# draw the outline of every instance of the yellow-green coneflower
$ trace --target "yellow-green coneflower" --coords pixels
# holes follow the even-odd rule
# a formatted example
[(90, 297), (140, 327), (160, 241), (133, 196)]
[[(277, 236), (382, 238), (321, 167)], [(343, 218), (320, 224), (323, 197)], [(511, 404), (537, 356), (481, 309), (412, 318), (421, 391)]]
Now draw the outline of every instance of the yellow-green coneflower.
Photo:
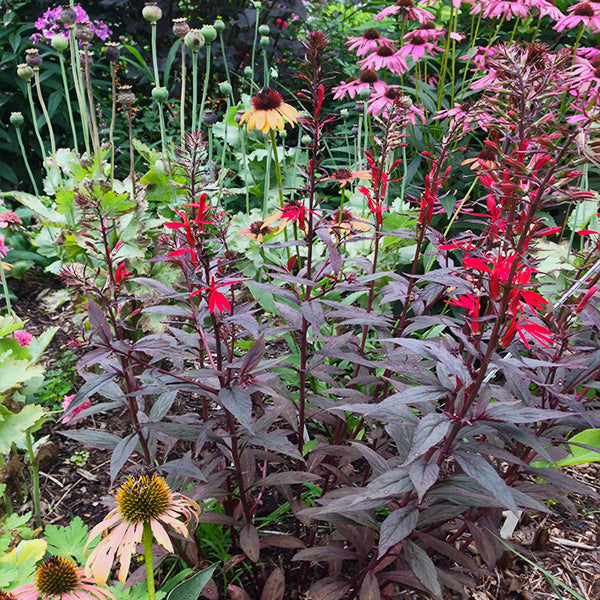
[(99, 535), (107, 530), (111, 529), (89, 556), (85, 568), (86, 575), (92, 575), (98, 583), (105, 583), (116, 556), (120, 563), (118, 577), (121, 582), (125, 581), (137, 544), (143, 543), (146, 565), (149, 599), (154, 597), (151, 547), (153, 538), (170, 553), (174, 551), (172, 543), (167, 532), (168, 527), (188, 538), (188, 523), (199, 514), (200, 508), (194, 501), (178, 493), (173, 493), (164, 479), (157, 475), (142, 474), (132, 477), (124, 482), (116, 493), (116, 507), (108, 513), (104, 520), (94, 527), (90, 533), (86, 546)]
[(47, 559), (37, 568), (34, 579), (35, 583), (24, 585), (14, 589), (10, 594), (0, 593), (0, 600), (52, 600), (115, 600), (114, 596), (108, 589), (98, 586), (94, 580), (85, 576), (84, 570), (68, 559), (54, 556)]

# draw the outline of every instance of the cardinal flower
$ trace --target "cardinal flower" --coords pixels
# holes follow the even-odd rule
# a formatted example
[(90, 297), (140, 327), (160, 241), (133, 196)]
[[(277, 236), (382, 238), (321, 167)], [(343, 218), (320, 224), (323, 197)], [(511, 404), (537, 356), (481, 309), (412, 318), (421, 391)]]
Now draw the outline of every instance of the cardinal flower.
[(85, 575), (84, 570), (76, 566), (71, 560), (59, 557), (50, 557), (37, 567), (34, 579), (35, 583), (21, 586), (12, 590), (11, 594), (0, 593), (0, 600), (36, 600), (40, 599), (45, 600), (115, 600), (114, 595), (107, 589), (99, 586), (92, 579)]
[(225, 286), (232, 285), (242, 280), (229, 281), (217, 284), (215, 284), (214, 277), (211, 277), (211, 286), (200, 288), (189, 295), (190, 298), (196, 295), (200, 294), (204, 291), (209, 290), (208, 298), (209, 310), (212, 314), (216, 311), (222, 312), (227, 311), (231, 311), (231, 305), (224, 293), (218, 291), (218, 288)]
[[(98, 583), (103, 584), (107, 579), (115, 557), (119, 559), (120, 567), (118, 575), (119, 581), (124, 583), (129, 569), (132, 556), (136, 553), (136, 546), (142, 542), (142, 534), (149, 528), (155, 541), (169, 552), (175, 551), (167, 531), (168, 527), (187, 538), (189, 534), (187, 526), (191, 519), (199, 514), (200, 508), (194, 501), (178, 493), (173, 493), (164, 479), (154, 474), (150, 476), (144, 474), (132, 477), (124, 482), (116, 493), (116, 508), (109, 512), (103, 521), (94, 527), (90, 533), (86, 547), (98, 536), (110, 530), (91, 553), (85, 567), (86, 577), (92, 575)], [(82, 596), (82, 600), (91, 600)], [(69, 600), (65, 595), (64, 600)]]

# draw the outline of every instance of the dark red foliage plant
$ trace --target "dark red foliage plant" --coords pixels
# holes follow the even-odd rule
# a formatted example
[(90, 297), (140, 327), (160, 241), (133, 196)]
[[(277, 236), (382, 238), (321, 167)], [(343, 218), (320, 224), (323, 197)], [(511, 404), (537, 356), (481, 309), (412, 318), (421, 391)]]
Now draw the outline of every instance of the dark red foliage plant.
[[(195, 482), (190, 495), (199, 502), (216, 498), (222, 511), (202, 513), (200, 521), (226, 527), (232, 559), (222, 567), (231, 598), (279, 600), (297, 590), (327, 600), (389, 598), (406, 586), (440, 599), (447, 590), (461, 591), (493, 568), (509, 542), (500, 540), (499, 532), (507, 512), (550, 511), (555, 501), (572, 511), (568, 493), (594, 493), (551, 465), (566, 453), (565, 441), (575, 430), (600, 426), (596, 389), (600, 369), (599, 314), (589, 300), (597, 291), (596, 248), (581, 257), (572, 292), (548, 299), (536, 271), (538, 241), (557, 232), (546, 221), (549, 212), (582, 200), (578, 149), (593, 133), (589, 116), (572, 123), (558, 121), (564, 65), (560, 55), (529, 62), (527, 48), (500, 47), (491, 60), (500, 83), (469, 109), (489, 116), (485, 146), (494, 160), (480, 158), (471, 173), (480, 192), (458, 216), (459, 225), (442, 234), (435, 225), (451, 179), (451, 156), (468, 125), (468, 114), (455, 120), (441, 145), (422, 158), (431, 165), (421, 190), (413, 194), (419, 208), (415, 231), (385, 231), (383, 218), (400, 171), (395, 152), (402, 144), (410, 116), (400, 100), (375, 134), (372, 151), (365, 157), (372, 178), (361, 190), (371, 214), (368, 230), (347, 215), (332, 216), (319, 197), (324, 141), (332, 118), (325, 113), (327, 39), (319, 31), (308, 36), (303, 76), (305, 104), (311, 109), (301, 124), (312, 137), (302, 193), (287, 224), (302, 221), (299, 236), (264, 248), (265, 263), (259, 281), (244, 276), (245, 260), (228, 249), (228, 216), (218, 204), (218, 192), (196, 176), (205, 159), (201, 142), (191, 136), (175, 167), (187, 178), (186, 198), (153, 246), (162, 278), (137, 278), (110, 260), (110, 243), (104, 244), (110, 284), (101, 289), (80, 278), (89, 295), (90, 349), (79, 365), (87, 382), (72, 405), (73, 409), (94, 394), (103, 399), (87, 410), (95, 413), (126, 407), (131, 421), (131, 433), (122, 439), (95, 431), (72, 432), (79, 439), (112, 448), (111, 472), (114, 479), (133, 453), (176, 479)], [(384, 258), (384, 240), (395, 237), (414, 245), (414, 261), (404, 270), (390, 270)], [(196, 566), (211, 554), (200, 538), (193, 552), (181, 545), (183, 559)], [(352, 244), (369, 236), (372, 251), (365, 257), (352, 252)], [(144, 329), (142, 315), (161, 315), (160, 329)], [(271, 248), (284, 248), (290, 258), (284, 265), (272, 259)]]

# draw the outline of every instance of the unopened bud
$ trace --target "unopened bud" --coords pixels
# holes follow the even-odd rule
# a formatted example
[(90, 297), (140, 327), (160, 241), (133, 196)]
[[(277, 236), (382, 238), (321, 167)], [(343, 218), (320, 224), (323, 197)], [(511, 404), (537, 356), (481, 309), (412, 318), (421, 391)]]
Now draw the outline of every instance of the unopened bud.
[(260, 39), (260, 47), (264, 49), (268, 47), (270, 43), (270, 38), (266, 36), (262, 36)]
[(262, 25), (261, 24), (258, 30), (260, 35), (263, 36), (268, 36), (270, 33), (270, 29), (269, 25), (265, 24)]
[(286, 130), (283, 130), (279, 132), (279, 134), (282, 139), (286, 139), (288, 134)]
[(219, 89), (220, 93), (226, 96), (229, 96), (232, 92), (232, 87), (230, 83), (226, 81), (224, 82), (219, 83)]
[(32, 67), (25, 63), (17, 65), (17, 73), (20, 78), (28, 82), (32, 80), (34, 73)]
[(185, 36), (184, 40), (185, 44), (191, 51), (196, 52), (205, 44), (205, 39), (200, 30), (196, 29), (191, 29)]
[(361, 100), (366, 100), (370, 97), (371, 93), (370, 88), (368, 87), (363, 87), (359, 92), (359, 96)]
[(340, 112), (340, 114), (342, 118), (344, 121), (348, 119), (349, 115), (348, 109), (341, 109)]
[(221, 19), (217, 19), (214, 23), (213, 26), (217, 32), (217, 33), (221, 33), (223, 32), (225, 28), (225, 24)]
[(177, 18), (173, 20), (172, 30), (174, 35), (180, 39), (183, 39), (190, 30), (188, 22), (186, 18)]
[(153, 24), (160, 20), (162, 16), (162, 11), (160, 7), (154, 2), (147, 2), (142, 11), (142, 15), (145, 20)]
[(132, 91), (132, 86), (128, 85), (119, 86), (118, 101), (121, 105), (127, 108), (131, 108), (135, 102), (135, 95)]
[(207, 43), (211, 43), (215, 40), (217, 36), (217, 32), (215, 28), (212, 26), (206, 26), (202, 27), (201, 32), (205, 39)]
[(158, 102), (164, 102), (168, 99), (169, 95), (168, 90), (164, 87), (155, 87), (152, 91), (152, 98)]
[(107, 42), (103, 52), (105, 56), (111, 63), (115, 63), (119, 60), (120, 56), (120, 50), (117, 42)]
[(68, 39), (63, 33), (58, 33), (53, 36), (51, 40), (51, 44), (52, 48), (53, 48), (59, 52), (64, 52), (68, 48), (69, 44)]
[(24, 121), (24, 118), (21, 112), (12, 112), (10, 116), (10, 123), (17, 128), (23, 125)]
[(313, 138), (310, 135), (306, 134), (302, 136), (301, 141), (301, 142), (303, 146), (307, 146), (311, 144)]
[(244, 76), (247, 78), (252, 78), (253, 76), (253, 71), (251, 67), (248, 66), (244, 68)]
[(77, 21), (77, 14), (75, 10), (69, 6), (63, 6), (60, 13), (59, 20), (63, 23), (67, 25), (74, 25)]
[(26, 53), (25, 60), (28, 65), (32, 67), (41, 67), (43, 60), (38, 50), (39, 49), (31, 48), (30, 49), (26, 49)]

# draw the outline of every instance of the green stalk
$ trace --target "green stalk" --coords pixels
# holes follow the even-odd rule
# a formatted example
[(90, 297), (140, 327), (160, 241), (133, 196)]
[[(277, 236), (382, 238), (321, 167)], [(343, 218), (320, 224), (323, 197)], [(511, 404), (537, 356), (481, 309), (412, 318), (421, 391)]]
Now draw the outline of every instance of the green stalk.
[(262, 52), (263, 56), (263, 71), (264, 71), (263, 75), (264, 87), (268, 89), (270, 81), (269, 74), (269, 70), (268, 65), (267, 54), (265, 49), (264, 48)]
[(39, 466), (35, 460), (35, 454), (33, 448), (33, 437), (30, 431), (28, 430), (25, 438), (32, 486), (32, 494), (36, 527), (41, 529), (42, 525), (41, 515), (40, 492)]
[(282, 179), (280, 166), (278, 156), (277, 148), (277, 144), (274, 130), (270, 128), (270, 138), (272, 147), (277, 179), (279, 196), (280, 202), (280, 207), (283, 207), (284, 203), (283, 196)]
[(206, 44), (206, 65), (205, 69), (203, 89), (202, 98), (200, 109), (201, 113), (200, 118), (204, 113), (205, 109), (205, 105), (208, 93), (208, 85), (210, 76), (210, 72), (211, 46), (210, 42)]
[(54, 133), (50, 118), (43, 96), (40, 83), (39, 74), (39, 67), (34, 67), (34, 77), (36, 90), (38, 98), (47, 127), (50, 139), (52, 157), (58, 178), (58, 184), (61, 185), (61, 177), (59, 168), (56, 157), (56, 146)]
[(152, 544), (152, 534), (150, 522), (145, 522), (143, 526), (143, 533), (142, 538), (144, 549), (144, 556), (146, 572), (146, 577), (148, 600), (155, 600), (155, 591), (153, 567)]
[(111, 64), (111, 87), (112, 91), (111, 112), (111, 120), (109, 130), (109, 140), (111, 155), (111, 188), (113, 188), (114, 184), (115, 155), (114, 140), (114, 131), (116, 116), (116, 64)]
[(260, 10), (257, 6), (256, 11), (254, 38), (252, 47), (251, 62), (251, 72), (252, 70), (250, 81), (250, 88), (249, 93), (251, 96), (253, 91), (254, 75), (254, 67), (255, 63), (256, 47), (258, 36), (259, 22)]
[(451, 38), (451, 34), (453, 31), (453, 20), (454, 6), (452, 2), (450, 4), (450, 10), (449, 25), (447, 35), (445, 42), (444, 52), (440, 69), (440, 76), (438, 86), (437, 111), (440, 111), (442, 102), (446, 71), (447, 68)]
[(159, 79), (159, 73), (158, 68), (156, 48), (157, 26), (156, 22), (151, 22), (151, 44), (153, 65), (154, 75), (154, 81), (155, 87), (159, 87), (160, 84)]
[(163, 105), (162, 101), (157, 101), (158, 108), (159, 114), (159, 120), (161, 139), (161, 150), (164, 155), (166, 152), (166, 134), (164, 118), (164, 114)]
[(233, 87), (231, 83), (231, 79), (230, 74), (228, 67), (224, 41), (222, 33), (219, 30), (218, 34), (220, 42), (221, 49), (226, 77), (227, 82), (228, 82), (232, 89), (230, 95), (232, 103), (234, 103), (233, 91)]
[(242, 155), (244, 174), (245, 204), (246, 202), (246, 214), (248, 215), (250, 211), (249, 195), (249, 191), (248, 186), (246, 180), (247, 168), (247, 156), (245, 146), (245, 141), (246, 129), (243, 127), (240, 131), (240, 140)]
[(181, 41), (181, 88), (180, 111), (180, 129), (181, 145), (183, 148), (185, 141), (185, 107), (186, 85), (187, 72), (186, 65), (186, 48), (183, 38)]
[(228, 125), (230, 106), (230, 97), (228, 96), (226, 100), (225, 122), (224, 125), (224, 137), (222, 149), (221, 153), (220, 170), (223, 171), (224, 167), (227, 148)]
[(193, 49), (192, 54), (192, 60), (193, 58), (192, 67), (193, 72), (192, 75), (192, 88), (193, 86), (192, 95), (192, 133), (196, 132), (197, 124), (197, 89), (198, 85), (197, 82), (198, 60), (198, 51)]
[(91, 76), (89, 68), (88, 57), (89, 56), (88, 49), (89, 44), (84, 43), (83, 58), (84, 63), (83, 70), (83, 75), (89, 103), (89, 116), (91, 128), (92, 144), (94, 153), (97, 163), (99, 172), (102, 173), (102, 162), (101, 158), (99, 137), (96, 117), (94, 107), (93, 93), (91, 83)]
[(0, 261), (0, 277), (2, 284), (3, 292), (5, 297), (6, 303), (6, 307), (8, 314), (12, 314), (12, 309), (10, 297), (10, 292), (8, 286), (6, 277), (5, 270)]
[(36, 196), (39, 196), (39, 192), (27, 157), (23, 143), (20, 128), (16, 126), (17, 137), (21, 152), (22, 156), (24, 162), (34, 190)]
[(91, 155), (89, 137), (89, 128), (86, 105), (83, 96), (83, 84), (81, 74), (81, 70), (79, 67), (79, 54), (76, 47), (76, 43), (74, 35), (74, 25), (69, 25), (69, 39), (71, 58), (71, 63), (75, 90), (78, 102), (83, 131), (85, 148), (89, 159)]
[(71, 129), (72, 131), (75, 154), (79, 154), (77, 134), (74, 119), (70, 96), (68, 83), (64, 61), (64, 57), (63, 52), (59, 52), (59, 60), (65, 96)]
[(45, 163), (46, 153), (37, 122), (36, 112), (33, 100), (33, 95), (31, 82), (29, 81), (27, 82), (28, 94), (28, 98), (30, 106), (31, 114), (35, 132), (40, 146), (42, 157), (43, 164)]

